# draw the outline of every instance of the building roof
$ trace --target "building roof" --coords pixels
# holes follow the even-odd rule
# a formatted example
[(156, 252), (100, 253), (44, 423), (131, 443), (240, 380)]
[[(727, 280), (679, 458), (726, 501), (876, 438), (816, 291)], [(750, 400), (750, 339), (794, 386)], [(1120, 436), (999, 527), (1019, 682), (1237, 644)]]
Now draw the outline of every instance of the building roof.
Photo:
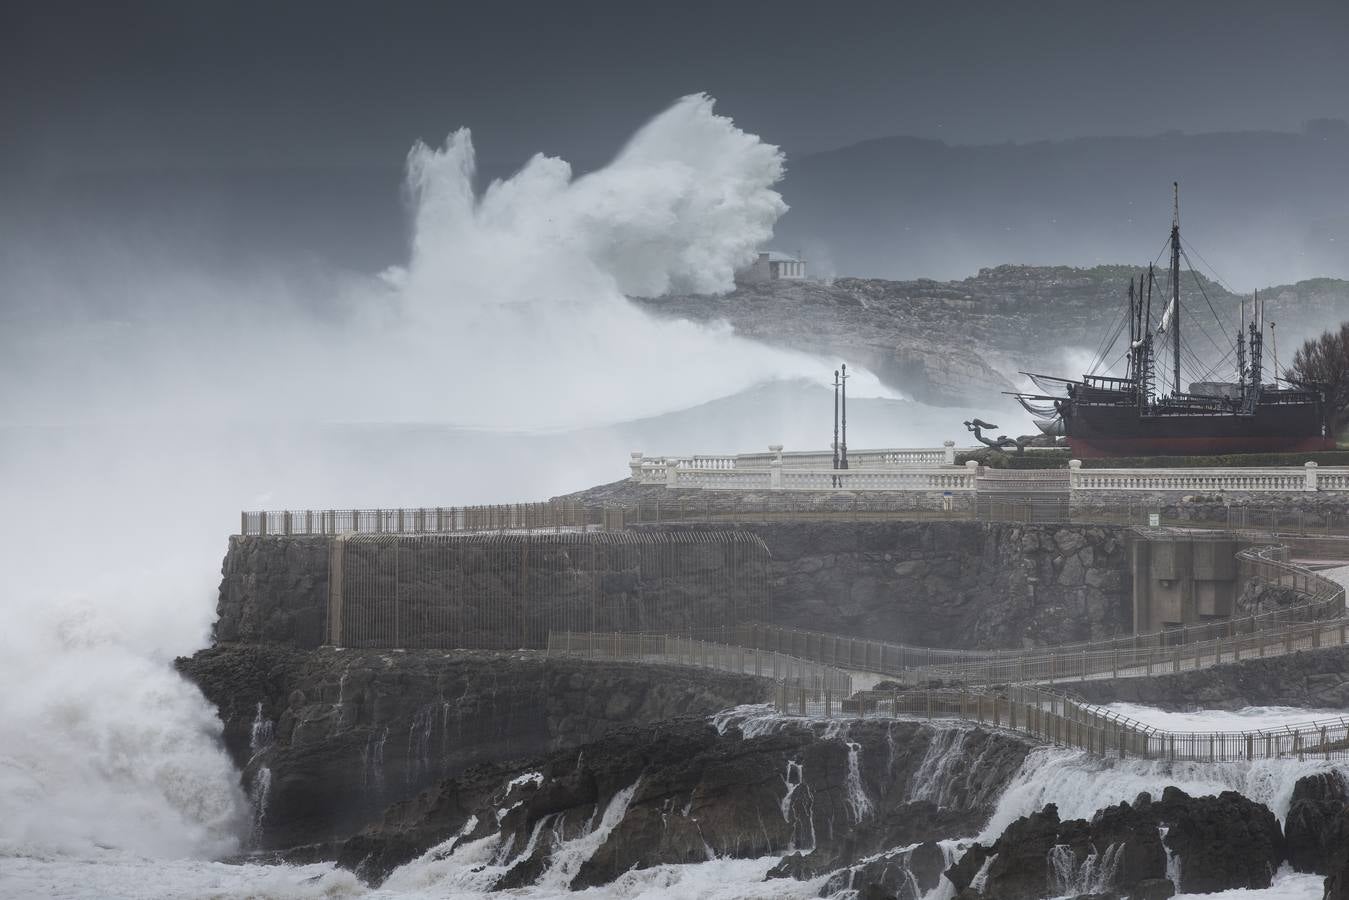
[(802, 260), (795, 256), (778, 251), (772, 250), (767, 250), (768, 258), (770, 262), (801, 262)]

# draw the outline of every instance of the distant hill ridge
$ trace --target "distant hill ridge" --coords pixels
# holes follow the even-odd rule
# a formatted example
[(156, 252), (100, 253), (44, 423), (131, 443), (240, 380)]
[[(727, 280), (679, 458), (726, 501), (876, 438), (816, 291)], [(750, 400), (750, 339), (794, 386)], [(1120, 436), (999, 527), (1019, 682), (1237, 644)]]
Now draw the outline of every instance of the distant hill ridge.
[[(772, 344), (836, 357), (870, 369), (892, 386), (923, 402), (966, 405), (984, 403), (1019, 383), (1018, 370), (1027, 369), (1077, 376), (1124, 309), (1128, 280), (1141, 272), (1138, 266), (1110, 265), (1090, 267), (1002, 265), (978, 270), (976, 275), (955, 281), (840, 278), (830, 283), (783, 281), (741, 286), (725, 296), (683, 295), (634, 301), (656, 314), (700, 321), (726, 320), (741, 334)], [(1302, 338), (1349, 318), (1349, 281), (1329, 277), (1260, 289), (1267, 302), (1267, 319), (1278, 323), (1279, 358), (1286, 365)], [(1187, 327), (1195, 332), (1190, 345), (1207, 363), (1215, 363), (1233, 338), (1214, 322), (1209, 303), (1235, 332), (1241, 298), (1201, 275), (1198, 282), (1187, 269), (1182, 272), (1182, 301)], [(1164, 299), (1154, 296), (1158, 316)], [(1201, 327), (1214, 342), (1203, 340)]]
[(792, 159), (781, 189), (792, 209), (779, 223), (776, 244), (805, 254), (816, 272), (898, 278), (956, 277), (996, 259), (1041, 264), (1064, 261), (1084, 265), (1132, 258), (1145, 262), (1158, 255), (1170, 225), (1172, 180), (1181, 182), (1182, 232), (1229, 283), (1243, 287), (1329, 275), (1349, 278), (1349, 128), (1342, 120), (1314, 120), (1301, 134), (1263, 131), (1195, 134), (1173, 132), (1147, 137), (1094, 137), (1018, 144), (956, 145), (915, 137), (882, 138)]

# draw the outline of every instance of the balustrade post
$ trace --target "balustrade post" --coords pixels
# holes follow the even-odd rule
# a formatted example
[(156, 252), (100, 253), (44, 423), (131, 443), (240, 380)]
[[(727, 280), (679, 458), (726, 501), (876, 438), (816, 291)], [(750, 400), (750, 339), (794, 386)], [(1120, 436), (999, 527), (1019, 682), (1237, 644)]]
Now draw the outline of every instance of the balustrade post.
[(1314, 461), (1309, 461), (1304, 464), (1304, 491), (1318, 491), (1318, 464)]

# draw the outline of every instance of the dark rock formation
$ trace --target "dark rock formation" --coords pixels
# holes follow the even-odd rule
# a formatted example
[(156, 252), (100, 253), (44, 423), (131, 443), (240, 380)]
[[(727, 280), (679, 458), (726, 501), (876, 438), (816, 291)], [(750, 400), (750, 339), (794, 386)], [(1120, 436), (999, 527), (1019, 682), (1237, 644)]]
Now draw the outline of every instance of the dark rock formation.
[(1191, 797), (1175, 787), (1167, 787), (1160, 800), (1149, 807), (1158, 823), (1168, 827), (1164, 846), (1180, 860), (1180, 893), (1207, 893), (1239, 888), (1266, 889), (1285, 857), (1283, 836), (1276, 818), (1268, 809), (1235, 792), (1225, 791), (1215, 797)]
[[(815, 723), (786, 719), (715, 729), (702, 720), (688, 718), (612, 732), (601, 742), (520, 765), (483, 767), (444, 781), (389, 810), (383, 821), (345, 842), (338, 861), (372, 880), (457, 834), (466, 842), (493, 836), (500, 887), (536, 881), (542, 871), (556, 881), (559, 847), (584, 837), (595, 845), (565, 881), (573, 889), (606, 883), (629, 869), (706, 860), (712, 855), (738, 857), (792, 853), (773, 875), (803, 877), (837, 869), (889, 847), (969, 833), (990, 813), (997, 795), (1019, 768), (1028, 746), (1013, 736), (976, 729), (942, 729), (916, 722)], [(945, 861), (933, 858), (934, 847), (914, 854), (913, 869), (896, 867), (889, 882), (879, 876), (857, 879), (891, 891), (908, 870), (931, 884)]]
[[(221, 645), (178, 661), (179, 668), (220, 709), (226, 745), (249, 787), (255, 787), (264, 768), (270, 783), (254, 838), (261, 849), (281, 849), (342, 839), (378, 817), (389, 804), (481, 762), (530, 756), (591, 741), (617, 726), (689, 714), (703, 715), (765, 698), (767, 681), (708, 670), (547, 658), (541, 655), (454, 651), (361, 651), (326, 648), (307, 653), (268, 645)], [(266, 746), (254, 746), (254, 723), (267, 734)]]
[(1302, 777), (1296, 782), (1284, 827), (1288, 860), (1296, 871), (1329, 875), (1337, 855), (1349, 852), (1349, 785), (1341, 771), (1330, 771)]
[[(1266, 888), (1284, 858), (1284, 844), (1277, 820), (1268, 809), (1232, 791), (1213, 797), (1191, 797), (1171, 786), (1156, 803), (1143, 794), (1133, 803), (1100, 809), (1089, 823), (1083, 820), (1060, 821), (1054, 804), (1011, 824), (990, 848), (975, 843), (946, 873), (959, 894), (1002, 900), (1037, 900), (1046, 896), (1115, 894), (1163, 900), (1175, 893), (1209, 893), (1236, 888)], [(1167, 875), (1167, 852), (1178, 859), (1180, 884), (1175, 886)]]
[(1261, 659), (1251, 659), (1184, 673), (1082, 682), (1073, 686), (1074, 692), (1095, 703), (1126, 701), (1176, 710), (1203, 709), (1237, 709), (1254, 705), (1280, 705), (1302, 707), (1349, 708), (1349, 648), (1335, 647)]
[(279, 644), (308, 649), (318, 647), (322, 642), (328, 595), (329, 537), (279, 536), (245, 537), (231, 536), (223, 564), (214, 637), (220, 643), (239, 642)]

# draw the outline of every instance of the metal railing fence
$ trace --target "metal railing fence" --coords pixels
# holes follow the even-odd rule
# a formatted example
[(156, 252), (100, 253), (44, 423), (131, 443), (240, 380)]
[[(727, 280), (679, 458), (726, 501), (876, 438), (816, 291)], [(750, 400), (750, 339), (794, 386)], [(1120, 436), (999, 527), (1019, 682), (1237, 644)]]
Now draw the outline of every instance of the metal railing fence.
[(548, 634), (546, 655), (579, 657), (594, 660), (632, 661), (684, 665), (769, 678), (779, 683), (801, 689), (813, 697), (836, 696), (846, 697), (852, 694), (852, 675), (835, 667), (769, 650), (757, 649), (682, 636), (657, 634), (574, 632), (562, 631)]
[[(770, 650), (843, 668), (886, 675), (903, 684), (922, 684), (934, 681), (989, 685), (1028, 682), (1054, 682), (1187, 671), (1217, 664), (1346, 644), (1349, 621), (1346, 617), (1344, 588), (1323, 576), (1279, 557), (1288, 555), (1286, 547), (1255, 547), (1239, 552), (1244, 577), (1288, 589), (1301, 601), (1260, 613), (1152, 632), (1041, 648), (1010, 650), (967, 650), (920, 647), (830, 633), (753, 623), (723, 626), (698, 637), (758, 649)], [(1342, 557), (1349, 557), (1349, 542), (1336, 549)]]
[(567, 502), (530, 503), (474, 506), (406, 508), (245, 511), (240, 514), (240, 535), (333, 535), (347, 533), (383, 534), (430, 534), (540, 530), (574, 530), (604, 527), (604, 507)]
[(1203, 762), (1235, 762), (1285, 758), (1330, 760), (1349, 758), (1349, 718), (1320, 720), (1280, 728), (1235, 732), (1173, 732), (1159, 729), (1072, 696), (1035, 685), (1012, 685), (997, 691), (954, 689), (863, 691), (848, 697), (812, 691), (803, 685), (780, 683), (775, 688), (774, 704), (779, 714), (849, 719), (913, 717), (925, 719), (953, 719), (1020, 732), (1041, 743), (1082, 750), (1102, 757)]
[(1051, 524), (1149, 525), (1231, 529), (1264, 533), (1308, 535), (1349, 535), (1349, 510), (1301, 509), (1251, 505), (1161, 506), (1145, 499), (1100, 506), (1072, 508), (1060, 498), (1019, 498), (981, 497), (977, 504), (953, 502), (958, 498), (931, 497), (931, 506), (916, 505), (912, 497), (844, 497), (703, 495), (652, 498), (605, 504), (562, 501), (484, 506), (360, 509), (245, 511), (240, 516), (240, 535), (332, 535), (351, 532), (404, 534), (544, 530), (620, 529), (649, 524), (753, 524), (792, 520), (831, 521), (970, 521)]

